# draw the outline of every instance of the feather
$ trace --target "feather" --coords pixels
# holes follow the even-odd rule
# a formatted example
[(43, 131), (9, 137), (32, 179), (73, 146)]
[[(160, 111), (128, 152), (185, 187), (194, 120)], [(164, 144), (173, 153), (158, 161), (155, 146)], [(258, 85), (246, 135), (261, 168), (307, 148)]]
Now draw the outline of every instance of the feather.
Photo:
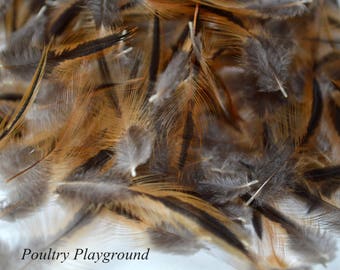
[(153, 138), (151, 133), (143, 128), (138, 126), (130, 126), (126, 131), (115, 147), (116, 159), (116, 167), (120, 172), (125, 173), (130, 172), (132, 177), (136, 177), (136, 171), (137, 167), (147, 162), (150, 157), (152, 152)]
[(192, 113), (190, 109), (187, 114), (187, 115), (183, 132), (182, 137), (182, 141), (181, 150), (179, 155), (178, 166), (179, 170), (182, 171), (185, 165), (187, 159), (188, 151), (188, 150), (190, 146), (194, 131), (195, 126), (192, 118)]
[(163, 73), (160, 76), (155, 86), (155, 91), (156, 93), (149, 98), (149, 102), (153, 103), (157, 106), (160, 106), (164, 100), (170, 98), (173, 91), (174, 91), (187, 75), (188, 71), (186, 65), (189, 57), (188, 52), (180, 51), (173, 57)]
[(52, 22), (48, 22), (50, 23), (49, 29), (49, 33), (48, 34), (50, 38), (54, 38), (60, 36), (66, 29), (72, 20), (78, 15), (81, 10), (81, 6), (80, 5), (82, 1), (80, 0), (74, 0), (64, 6), (66, 7), (63, 11), (61, 8), (56, 10), (57, 15), (55, 15), (56, 17)]
[(249, 73), (257, 79), (257, 86), (259, 87), (259, 91), (264, 92), (270, 92), (281, 91), (283, 96), (287, 99), (288, 95), (285, 87), (285, 83), (288, 78), (288, 71), (293, 52), (293, 47), (289, 40), (283, 40), (285, 41), (264, 36), (259, 36), (257, 37), (252, 37), (248, 38), (244, 46), (244, 64)]
[(258, 180), (249, 179), (250, 175), (247, 167), (240, 163), (240, 159), (237, 152), (231, 152), (223, 162), (222, 164), (218, 164), (219, 161), (214, 159), (204, 163), (207, 168), (205, 171), (205, 179), (202, 180), (199, 187), (200, 193), (204, 194), (204, 196), (210, 196), (209, 200), (215, 205), (227, 205), (240, 196), (249, 192), (254, 185), (258, 184)]
[[(258, 184), (253, 186), (253, 195), (246, 204), (250, 204), (256, 197), (258, 203), (274, 200), (274, 197), (270, 197), (272, 196), (279, 197), (284, 195), (282, 191), (282, 185), (286, 184), (291, 182), (294, 177), (294, 174), (290, 164), (291, 164), (290, 156), (291, 152), (288, 145), (284, 150), (279, 151), (273, 156), (264, 156), (263, 160), (259, 161), (259, 163), (255, 162), (253, 171), (251, 172), (252, 178), (258, 180)], [(275, 153), (275, 150), (268, 150), (272, 153)], [(271, 166), (265, 165), (267, 164), (271, 164)]]
[(320, 232), (314, 232), (310, 230), (302, 229), (295, 235), (290, 240), (292, 249), (298, 253), (302, 255), (303, 260), (307, 261), (311, 264), (315, 263), (319, 263), (324, 264), (329, 261), (333, 259), (335, 255), (335, 241), (331, 239), (328, 235), (319, 233)]
[[(328, 236), (317, 233), (299, 226), (281, 213), (272, 208), (267, 205), (260, 206), (256, 206), (256, 202), (254, 208), (259, 211), (274, 222), (278, 223), (285, 229), (289, 236), (290, 246), (293, 250), (302, 256), (303, 260), (310, 262), (311, 264), (316, 263), (324, 263), (330, 260), (334, 257), (335, 246), (335, 242), (331, 240)], [(317, 239), (318, 243), (313, 242)], [(246, 195), (245, 198), (249, 200)]]
[(257, 235), (258, 235), (259, 238), (262, 239), (263, 232), (263, 228), (262, 217), (259, 212), (255, 211), (254, 211), (252, 219), (252, 223)]
[[(40, 151), (34, 151), (35, 149), (31, 147), (16, 147), (14, 148), (6, 149), (1, 156), (2, 164), (0, 169), (1, 175), (0, 183), (3, 196), (0, 200), (2, 201), (0, 211), (1, 214), (6, 213), (16, 213), (19, 215), (39, 205), (44, 201), (46, 192), (48, 188), (47, 184), (44, 179), (48, 176), (48, 170), (43, 166), (37, 166), (34, 170), (30, 170), (24, 175), (17, 178), (18, 182), (13, 181), (12, 183), (8, 183), (7, 179), (17, 173), (17, 171), (25, 168), (30, 165), (31, 160), (38, 160), (42, 154)], [(20, 157), (15, 156), (19, 153)], [(17, 185), (19, 181), (20, 185)], [(11, 157), (11, 159), (7, 158)]]
[(58, 63), (63, 61), (76, 59), (100, 52), (115, 45), (120, 41), (125, 39), (125, 38), (129, 36), (129, 33), (124, 33), (126, 34), (121, 33), (123, 34), (114, 34), (106, 36), (105, 37), (92, 40), (86, 42), (78, 45), (78, 46), (73, 49), (69, 50), (65, 50), (61, 52), (53, 53), (52, 52), (51, 58)]
[(154, 84), (156, 80), (158, 71), (160, 54), (160, 22), (158, 17), (154, 15), (153, 26), (152, 44), (151, 51), (151, 56), (149, 70), (149, 80), (148, 91), (148, 95), (149, 97), (152, 90), (153, 90)]
[(110, 28), (116, 24), (121, 21), (119, 10), (119, 1), (115, 2), (116, 1), (100, 0), (101, 1), (93, 0), (86, 0), (86, 4), (91, 12), (95, 21), (97, 28), (103, 27), (106, 28)]
[(3, 143), (4, 141), (19, 124), (25, 114), (31, 106), (38, 92), (41, 80), (43, 76), (46, 63), (49, 46), (44, 49), (41, 59), (31, 83), (30, 87), (27, 89), (25, 94), (23, 98), (15, 112), (13, 116), (11, 117), (6, 125), (2, 127), (2, 131), (0, 135), (0, 142)]
[(314, 1), (312, 0), (264, 0), (266, 1), (260, 0), (243, 0), (245, 7), (246, 8), (259, 11), (263, 17), (270, 17), (274, 16), (279, 18), (294, 17), (302, 14), (308, 11), (308, 6)]
[(85, 163), (81, 165), (71, 172), (69, 177), (67, 178), (71, 181), (77, 180), (78, 179), (84, 177), (84, 175), (92, 171), (99, 171), (112, 157), (114, 153), (112, 150), (108, 149), (104, 149), (104, 150), (99, 151), (96, 155), (88, 159)]
[(114, 200), (121, 200), (127, 199), (131, 196), (129, 191), (126, 186), (122, 185), (112, 185), (112, 183), (99, 183), (87, 182), (83, 181), (80, 183), (76, 182), (72, 183), (62, 184), (56, 188), (56, 192), (63, 195), (63, 196), (71, 198), (75, 197), (81, 200), (89, 203), (98, 204), (105, 204), (109, 203)]
[(179, 230), (175, 228), (169, 224), (162, 224), (162, 226), (157, 227), (148, 231), (152, 243), (161, 249), (163, 249), (167, 252), (171, 252), (172, 249), (176, 253), (180, 252), (184, 254), (190, 254), (194, 253), (198, 250), (204, 246), (199, 243), (192, 233), (183, 227)]
[(318, 169), (314, 169), (304, 172), (304, 176), (310, 180), (315, 181), (324, 181), (331, 178), (338, 178), (340, 175), (340, 166), (338, 165), (339, 166), (334, 166), (323, 168)]
[[(9, 40), (7, 45), (1, 52), (1, 61), (3, 66), (8, 67), (9, 70), (15, 74), (19, 74), (21, 76), (25, 79), (31, 78), (38, 63), (41, 56), (41, 49), (43, 44), (44, 38), (44, 30), (46, 19), (42, 12), (32, 18), (27, 22), (25, 26), (21, 28), (12, 34)], [(31, 72), (27, 72), (29, 68)]]
[(313, 135), (314, 131), (314, 130), (317, 126), (321, 118), (322, 110), (322, 99), (318, 82), (314, 79), (313, 86), (313, 99), (311, 115), (307, 129), (306, 133), (302, 139), (302, 144), (303, 144), (307, 142), (309, 137)]

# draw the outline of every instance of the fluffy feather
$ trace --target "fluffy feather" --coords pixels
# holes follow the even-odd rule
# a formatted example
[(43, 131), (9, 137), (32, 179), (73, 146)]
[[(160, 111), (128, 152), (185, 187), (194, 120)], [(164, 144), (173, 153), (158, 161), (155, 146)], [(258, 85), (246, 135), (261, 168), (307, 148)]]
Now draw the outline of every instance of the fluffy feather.
[(132, 177), (136, 177), (136, 168), (141, 165), (148, 161), (151, 155), (152, 150), (153, 142), (152, 134), (143, 128), (136, 126), (130, 126), (122, 137), (118, 142), (115, 148), (116, 158), (116, 166), (117, 170), (123, 173), (130, 172)]

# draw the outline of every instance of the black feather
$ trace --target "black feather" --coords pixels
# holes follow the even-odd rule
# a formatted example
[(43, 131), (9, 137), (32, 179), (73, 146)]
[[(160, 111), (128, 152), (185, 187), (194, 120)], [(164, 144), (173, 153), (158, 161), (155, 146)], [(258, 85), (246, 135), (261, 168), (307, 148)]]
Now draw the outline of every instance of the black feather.
[(309, 180), (318, 182), (319, 181), (324, 181), (329, 180), (336, 177), (337, 181), (340, 181), (340, 165), (336, 165), (338, 166), (325, 167), (325, 168), (314, 169), (304, 172), (304, 176)]
[(322, 98), (320, 88), (318, 81), (314, 78), (313, 85), (313, 97), (312, 108), (310, 117), (306, 132), (301, 141), (302, 145), (307, 143), (310, 137), (314, 134), (315, 130), (318, 126), (321, 118), (323, 107)]

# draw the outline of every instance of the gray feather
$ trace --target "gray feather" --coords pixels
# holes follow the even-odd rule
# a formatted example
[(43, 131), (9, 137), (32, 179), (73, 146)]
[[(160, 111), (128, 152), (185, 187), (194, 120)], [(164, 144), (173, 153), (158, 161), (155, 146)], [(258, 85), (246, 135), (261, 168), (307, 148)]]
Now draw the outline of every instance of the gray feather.
[(149, 101), (153, 103), (157, 106), (160, 106), (163, 102), (165, 100), (169, 98), (174, 90), (176, 89), (179, 84), (188, 74), (188, 69), (187, 65), (189, 54), (183, 51), (179, 51), (171, 60), (164, 72), (160, 76), (156, 83), (155, 89), (156, 93), (150, 97)]
[(96, 204), (109, 203), (118, 198), (121, 199), (126, 199), (130, 197), (132, 193), (128, 189), (126, 185), (121, 184), (96, 182), (85, 182), (75, 182), (63, 184), (58, 187), (56, 192), (64, 196), (74, 198), (78, 198), (84, 201)]
[(126, 173), (130, 172), (133, 177), (136, 176), (136, 168), (141, 165), (147, 162), (151, 155), (153, 144), (153, 138), (151, 133), (142, 127), (136, 126), (135, 125), (128, 128), (128, 129), (117, 144), (115, 148), (116, 156), (116, 169), (122, 173)]
[(272, 92), (281, 91), (286, 98), (288, 96), (285, 89), (290, 65), (292, 60), (293, 48), (293, 44), (288, 41), (283, 41), (280, 39), (269, 38), (261, 36), (262, 37), (250, 37), (245, 44), (244, 49), (244, 64), (248, 72), (257, 79), (258, 90), (262, 92)]
[(45, 29), (46, 18), (43, 13), (38, 16), (35, 16), (28, 21), (24, 27), (13, 33), (8, 43), (3, 51), (1, 51), (0, 57), (1, 61), (4, 66), (8, 66), (10, 71), (21, 76), (25, 79), (31, 79), (41, 56), (41, 50), (44, 39), (44, 35)]
[(113, 27), (114, 23), (120, 20), (118, 5), (118, 1), (106, 0), (86, 0), (86, 4), (88, 8), (91, 12), (94, 19), (97, 27), (99, 27), (103, 26), (106, 28)]

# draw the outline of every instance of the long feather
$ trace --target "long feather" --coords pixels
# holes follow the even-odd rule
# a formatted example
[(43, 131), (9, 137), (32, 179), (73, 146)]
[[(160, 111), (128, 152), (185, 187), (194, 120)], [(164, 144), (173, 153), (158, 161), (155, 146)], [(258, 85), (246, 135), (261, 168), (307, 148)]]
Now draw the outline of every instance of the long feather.
[(42, 56), (34, 76), (29, 87), (26, 92), (16, 110), (13, 115), (9, 119), (6, 125), (2, 127), (2, 130), (0, 136), (0, 143), (3, 144), (8, 137), (13, 131), (21, 123), (24, 116), (27, 112), (31, 106), (38, 93), (40, 84), (43, 77), (46, 64), (49, 47), (51, 45), (45, 46)]

